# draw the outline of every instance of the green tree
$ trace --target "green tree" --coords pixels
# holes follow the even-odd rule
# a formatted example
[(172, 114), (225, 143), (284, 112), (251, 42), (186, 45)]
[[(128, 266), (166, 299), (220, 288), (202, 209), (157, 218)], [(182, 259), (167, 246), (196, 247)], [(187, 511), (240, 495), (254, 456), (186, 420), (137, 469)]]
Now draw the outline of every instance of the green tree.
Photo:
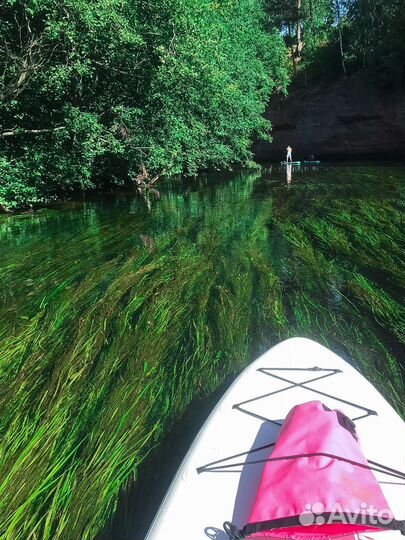
[(331, 0), (295, 0), (291, 2), (283, 2), (279, 0), (267, 0), (266, 5), (270, 24), (278, 27), (282, 34), (289, 49), (291, 62), (294, 73), (296, 73), (299, 67), (304, 69), (313, 62), (320, 49), (325, 46), (329, 39), (333, 20), (333, 5)]
[(88, 189), (106, 182), (120, 183), (130, 180), (143, 163), (153, 173), (194, 173), (206, 167), (228, 167), (234, 163), (247, 163), (251, 158), (250, 147), (253, 136), (268, 137), (269, 124), (261, 117), (271, 94), (277, 88), (284, 88), (287, 80), (284, 43), (278, 33), (265, 31), (264, 11), (259, 0), (223, 1), (199, 0), (160, 0), (152, 4), (144, 0), (96, 0), (90, 3), (83, 0), (6, 0), (0, 8), (1, 70), (0, 91), (0, 204), (4, 207), (20, 206), (47, 199), (57, 193), (74, 189)]
[(348, 35), (351, 56), (355, 59), (357, 66), (371, 69), (381, 80), (390, 80), (403, 78), (405, 66), (405, 43), (403, 37), (405, 33), (405, 3), (401, 0), (347, 0), (347, 16), (350, 23)]
[(276, 26), (280, 31), (290, 52), (291, 63), (294, 73), (311, 71), (319, 77), (322, 73), (328, 76), (332, 73), (346, 75), (360, 69), (366, 69), (376, 78), (385, 83), (402, 80), (405, 72), (405, 3), (401, 0), (293, 0), (285, 3), (280, 0), (266, 0), (266, 7), (270, 24)]

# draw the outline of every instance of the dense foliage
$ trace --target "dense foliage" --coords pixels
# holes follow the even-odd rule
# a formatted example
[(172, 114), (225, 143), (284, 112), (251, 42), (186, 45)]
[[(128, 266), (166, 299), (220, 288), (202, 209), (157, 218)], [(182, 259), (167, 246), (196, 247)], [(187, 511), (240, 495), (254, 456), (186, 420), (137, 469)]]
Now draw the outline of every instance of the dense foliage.
[(329, 76), (333, 73), (346, 75), (359, 69), (367, 69), (373, 78), (385, 83), (401, 80), (405, 69), (405, 3), (401, 0), (295, 0), (291, 2), (285, 2), (281, 0), (265, 0), (271, 23), (280, 29), (290, 52), (293, 67), (296, 72), (300, 70), (316, 77), (325, 74)]
[(265, 31), (264, 12), (259, 0), (159, 0), (153, 3), (143, 0), (40, 0), (5, 0), (0, 9), (0, 199), (3, 208), (31, 204), (64, 190), (88, 188), (103, 183), (121, 183), (133, 177), (143, 162), (150, 172), (173, 174), (184, 172), (191, 174), (204, 167), (227, 167), (234, 163), (245, 163), (251, 159), (250, 146), (253, 136), (268, 137), (269, 125), (261, 116), (272, 92), (285, 86), (287, 77), (284, 44), (277, 31)]
[[(269, 126), (262, 114), (274, 89), (285, 88), (289, 70), (306, 78), (345, 74), (364, 68), (382, 83), (403, 79), (405, 68), (405, 3), (401, 0), (217, 0), (161, 0), (151, 3), (145, 0), (40, 0), (5, 0), (0, 8), (0, 209), (26, 207), (72, 189), (84, 189), (132, 181), (143, 163), (152, 174), (194, 173), (208, 167), (225, 168), (234, 163), (248, 163), (251, 158), (250, 145), (253, 137), (268, 138)], [(292, 61), (288, 67), (286, 50)]]

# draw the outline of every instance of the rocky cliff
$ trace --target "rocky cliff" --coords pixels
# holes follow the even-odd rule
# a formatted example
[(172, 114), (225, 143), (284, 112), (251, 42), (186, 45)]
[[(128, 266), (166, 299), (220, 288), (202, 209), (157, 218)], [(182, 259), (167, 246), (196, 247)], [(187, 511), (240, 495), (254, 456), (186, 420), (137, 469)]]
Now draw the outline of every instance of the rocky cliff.
[(284, 159), (286, 145), (293, 146), (293, 159), (305, 159), (312, 154), (319, 158), (337, 159), (348, 158), (405, 158), (405, 95), (403, 87), (377, 88), (357, 74), (344, 80), (325, 82), (313, 87), (291, 89), (289, 97), (279, 96), (274, 97), (267, 115), (273, 126), (272, 134), (273, 143), (256, 142), (254, 146), (255, 158), (260, 161), (270, 161)]

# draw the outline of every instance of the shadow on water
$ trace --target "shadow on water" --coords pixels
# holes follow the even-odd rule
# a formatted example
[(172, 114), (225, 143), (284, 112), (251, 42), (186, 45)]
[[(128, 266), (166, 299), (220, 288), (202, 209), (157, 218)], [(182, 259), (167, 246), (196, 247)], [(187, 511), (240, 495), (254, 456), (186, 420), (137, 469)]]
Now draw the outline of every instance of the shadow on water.
[[(208, 398), (194, 400), (175, 424), (159, 446), (149, 456), (141, 466), (136, 482), (122, 492), (114, 517), (102, 533), (98, 536), (96, 540), (141, 540), (145, 537), (156, 513), (184, 457), (203, 424), (236, 377), (232, 376), (227, 379), (215, 393)], [(231, 522), (241, 528), (246, 524), (257, 492), (265, 461), (261, 463), (247, 464), (234, 470), (240, 477)], [(272, 448), (265, 448), (252, 452), (252, 451), (275, 442), (281, 426), (274, 423), (262, 422), (251, 448), (246, 450), (250, 455), (248, 461), (265, 460), (272, 453)], [(228, 540), (225, 531), (213, 525), (207, 525), (204, 532), (210, 540)], [(212, 467), (205, 474), (222, 474), (229, 470)], [(233, 461), (230, 456), (223, 456), (223, 461), (230, 465)], [(224, 516), (224, 522), (232, 516)], [(241, 458), (237, 458), (235, 462), (240, 462)], [(282, 419), (275, 421), (282, 423)]]
[[(96, 540), (142, 540), (145, 536), (177, 470), (195, 437), (207, 418), (230, 385), (235, 379), (237, 375), (226, 378), (226, 380), (216, 392), (207, 398), (193, 400), (182, 416), (173, 426), (158, 447), (154, 449), (141, 466), (135, 482), (121, 493), (117, 509), (112, 520)], [(222, 540), (220, 536), (213, 537), (217, 540)]]

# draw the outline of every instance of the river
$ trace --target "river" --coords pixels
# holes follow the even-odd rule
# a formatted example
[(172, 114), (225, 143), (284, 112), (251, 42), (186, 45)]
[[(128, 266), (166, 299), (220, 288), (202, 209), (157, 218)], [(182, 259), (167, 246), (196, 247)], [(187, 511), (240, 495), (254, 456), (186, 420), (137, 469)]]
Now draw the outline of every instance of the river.
[(286, 167), (270, 166), (259, 172), (210, 173), (191, 179), (166, 181), (148, 196), (127, 192), (92, 195), (29, 214), (0, 217), (0, 418), (1, 448), (0, 476), (4, 481), (0, 531), (25, 539), (36, 526), (40, 538), (95, 538), (115, 508), (119, 491), (141, 473), (137, 489), (149, 494), (152, 488), (142, 475), (142, 463), (151, 448), (159, 445), (176, 419), (196, 399), (205, 399), (261, 352), (289, 336), (308, 336), (326, 345), (354, 363), (403, 416), (405, 387), (403, 348), (405, 340), (404, 189), (405, 166), (391, 164), (354, 164)]

